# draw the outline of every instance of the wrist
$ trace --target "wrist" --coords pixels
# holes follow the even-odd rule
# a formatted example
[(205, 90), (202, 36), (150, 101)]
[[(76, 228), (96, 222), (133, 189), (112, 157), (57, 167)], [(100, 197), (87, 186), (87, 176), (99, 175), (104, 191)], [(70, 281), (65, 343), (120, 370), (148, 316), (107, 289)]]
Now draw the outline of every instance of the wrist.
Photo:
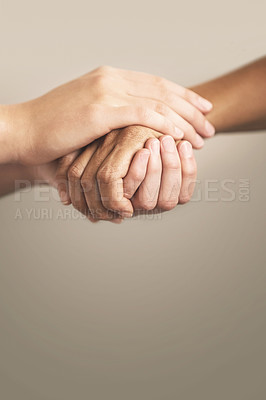
[(19, 163), (21, 160), (20, 154), (23, 153), (23, 148), (26, 147), (25, 132), (27, 132), (27, 126), (29, 123), (29, 118), (27, 117), (26, 108), (23, 103), (22, 104), (6, 105), (0, 105), (0, 164), (13, 163)]
[(14, 132), (12, 125), (13, 116), (14, 110), (13, 106), (9, 105), (0, 105), (0, 164), (15, 163), (17, 162), (17, 157), (16, 150), (12, 147), (15, 141)]
[(56, 160), (54, 161), (46, 164), (31, 166), (28, 167), (30, 171), (32, 178), (32, 179), (35, 184), (38, 183), (43, 183), (47, 184), (51, 186), (56, 186), (55, 183), (55, 178), (57, 167), (58, 161)]

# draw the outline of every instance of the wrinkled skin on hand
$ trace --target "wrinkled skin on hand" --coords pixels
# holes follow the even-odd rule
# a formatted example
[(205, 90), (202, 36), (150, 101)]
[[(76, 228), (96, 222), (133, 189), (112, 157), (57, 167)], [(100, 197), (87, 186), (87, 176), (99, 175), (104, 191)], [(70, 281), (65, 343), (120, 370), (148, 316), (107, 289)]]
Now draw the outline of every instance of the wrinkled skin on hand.
[(163, 135), (151, 129), (137, 126), (132, 126), (119, 130), (115, 130), (94, 142), (82, 150), (75, 152), (60, 160), (56, 175), (56, 184), (64, 204), (72, 204), (77, 210), (86, 215), (91, 221), (104, 220), (115, 222), (121, 222), (122, 217), (129, 217), (137, 213), (171, 210), (179, 203), (184, 203), (190, 200), (193, 193), (196, 176), (196, 163), (190, 143), (185, 141), (176, 142), (169, 136)]

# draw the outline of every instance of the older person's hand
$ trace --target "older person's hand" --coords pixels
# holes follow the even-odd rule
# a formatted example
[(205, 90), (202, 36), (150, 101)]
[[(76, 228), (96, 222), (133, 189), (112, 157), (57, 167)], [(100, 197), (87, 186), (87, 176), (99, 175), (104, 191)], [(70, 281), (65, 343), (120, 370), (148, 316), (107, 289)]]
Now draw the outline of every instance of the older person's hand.
[(75, 208), (87, 216), (91, 221), (104, 220), (119, 222), (124, 217), (130, 217), (135, 212), (139, 212), (155, 210), (169, 210), (173, 208), (179, 203), (185, 203), (192, 197), (196, 176), (196, 164), (191, 144), (185, 140), (176, 144), (172, 137), (164, 135), (150, 129), (141, 127), (129, 127), (118, 131), (112, 132), (88, 146), (82, 151), (73, 153), (60, 160), (56, 176), (57, 186), (64, 204), (72, 203)]

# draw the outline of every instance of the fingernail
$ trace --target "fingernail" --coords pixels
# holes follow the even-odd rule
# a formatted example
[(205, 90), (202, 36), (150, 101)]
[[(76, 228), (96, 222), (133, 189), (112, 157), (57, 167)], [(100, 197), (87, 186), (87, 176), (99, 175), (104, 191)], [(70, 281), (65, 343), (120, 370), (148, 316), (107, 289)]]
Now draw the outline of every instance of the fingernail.
[(209, 136), (213, 136), (215, 133), (215, 129), (213, 125), (207, 120), (205, 122), (205, 128), (206, 132)]
[(100, 221), (90, 216), (87, 216), (87, 217), (90, 222), (95, 223), (99, 222)]
[(180, 129), (177, 127), (175, 127), (176, 138), (178, 139), (182, 139), (184, 136), (184, 132)]
[(65, 205), (68, 205), (69, 203), (69, 197), (66, 191), (62, 190), (60, 190), (59, 194), (61, 202)]
[(201, 136), (197, 134), (195, 141), (196, 142), (196, 146), (200, 148), (204, 146), (204, 141)]
[(180, 148), (180, 151), (184, 157), (184, 158), (188, 158), (192, 157), (193, 152), (192, 147), (190, 142), (189, 142), (186, 141), (181, 144), (179, 150)]
[(156, 154), (159, 154), (160, 150), (160, 145), (158, 140), (154, 140), (151, 144), (152, 151)]
[(116, 218), (112, 220), (109, 221), (115, 224), (120, 224), (124, 221), (123, 220), (122, 218)]
[(124, 211), (123, 212), (119, 212), (120, 216), (124, 218), (130, 218), (134, 215), (130, 212)]
[(199, 98), (199, 102), (203, 110), (204, 109), (206, 111), (210, 111), (213, 107), (212, 103), (205, 99), (201, 97)]
[(169, 136), (167, 136), (162, 139), (162, 143), (163, 149), (167, 152), (171, 152), (171, 153), (175, 151), (175, 143), (173, 138)]

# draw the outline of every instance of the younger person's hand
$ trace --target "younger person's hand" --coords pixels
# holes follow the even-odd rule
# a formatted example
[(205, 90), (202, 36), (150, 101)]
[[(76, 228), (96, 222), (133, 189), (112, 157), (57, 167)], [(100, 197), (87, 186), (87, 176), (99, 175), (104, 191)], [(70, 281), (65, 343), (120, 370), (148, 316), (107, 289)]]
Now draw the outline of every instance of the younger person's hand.
[(209, 102), (190, 90), (161, 78), (137, 72), (121, 70), (109, 67), (101, 67), (77, 79), (63, 85), (38, 98), (24, 103), (12, 105), (0, 105), (0, 163), (18, 163), (26, 165), (34, 165), (49, 162), (84, 146), (113, 130), (127, 126), (134, 125), (147, 126), (177, 139), (184, 137), (192, 143), (194, 147), (202, 147), (203, 143), (201, 136), (207, 137), (214, 133), (204, 114), (210, 111), (212, 106)]

